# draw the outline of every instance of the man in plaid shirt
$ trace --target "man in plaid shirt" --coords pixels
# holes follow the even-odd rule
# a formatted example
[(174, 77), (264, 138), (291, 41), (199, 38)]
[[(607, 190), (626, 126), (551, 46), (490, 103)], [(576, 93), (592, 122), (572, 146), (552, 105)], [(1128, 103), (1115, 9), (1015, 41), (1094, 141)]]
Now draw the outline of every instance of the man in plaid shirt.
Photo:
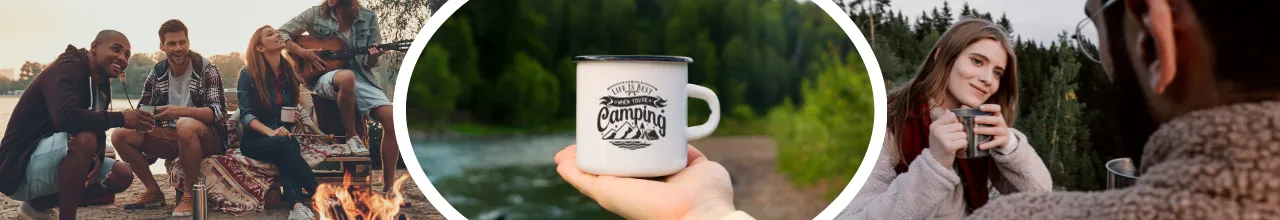
[(161, 47), (168, 58), (157, 63), (147, 79), (138, 105), (155, 106), (155, 128), (148, 131), (128, 129), (113, 130), (112, 141), (122, 159), (133, 166), (134, 172), (147, 188), (138, 200), (126, 205), (126, 209), (144, 208), (154, 205), (164, 206), (165, 196), (159, 188), (148, 167), (157, 157), (169, 160), (178, 159), (186, 177), (180, 192), (185, 192), (173, 211), (172, 216), (191, 216), (193, 207), (191, 190), (200, 173), (199, 164), (202, 157), (225, 153), (226, 125), (226, 104), (219, 70), (205, 58), (189, 50), (188, 34), (187, 29), (181, 21), (174, 19), (162, 24), (159, 31)]

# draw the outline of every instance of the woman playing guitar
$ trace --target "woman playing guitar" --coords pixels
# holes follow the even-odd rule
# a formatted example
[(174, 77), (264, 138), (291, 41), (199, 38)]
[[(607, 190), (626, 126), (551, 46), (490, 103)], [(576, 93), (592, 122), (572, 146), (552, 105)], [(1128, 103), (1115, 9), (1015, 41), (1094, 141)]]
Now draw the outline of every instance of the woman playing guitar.
[[(368, 154), (368, 150), (360, 139), (356, 132), (356, 111), (362, 112), (381, 123), (384, 131), (381, 146), (384, 192), (390, 192), (390, 186), (394, 181), (399, 154), (394, 131), (395, 127), (392, 119), (391, 102), (380, 87), (375, 83), (372, 68), (377, 65), (379, 56), (384, 52), (377, 43), (381, 41), (380, 29), (377, 16), (370, 9), (363, 7), (355, 0), (326, 0), (319, 5), (308, 9), (278, 28), (287, 42), (289, 51), (302, 59), (303, 63), (299, 76), (321, 97), (337, 101), (348, 140), (347, 144), (352, 146), (358, 156)], [(318, 52), (328, 50), (350, 50), (359, 48), (369, 48), (354, 55), (327, 61)], [(304, 32), (310, 35), (304, 36)]]

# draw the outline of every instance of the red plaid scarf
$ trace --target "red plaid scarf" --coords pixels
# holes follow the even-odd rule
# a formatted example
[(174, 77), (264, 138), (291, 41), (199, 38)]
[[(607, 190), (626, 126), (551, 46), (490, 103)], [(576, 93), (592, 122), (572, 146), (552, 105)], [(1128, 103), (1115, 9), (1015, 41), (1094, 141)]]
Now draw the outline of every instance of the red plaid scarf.
[[(905, 160), (905, 164), (901, 162), (895, 166), (895, 171), (899, 174), (907, 172), (909, 164), (928, 147), (929, 127), (932, 122), (929, 110), (930, 106), (926, 103), (909, 110), (907, 123), (902, 133), (902, 137), (897, 137), (900, 141), (900, 149)], [(988, 199), (987, 179), (992, 162), (991, 156), (973, 159), (964, 159), (956, 158), (955, 162), (959, 165), (959, 173), (965, 188), (965, 198), (970, 211), (985, 204)], [(951, 164), (942, 164), (947, 167)]]

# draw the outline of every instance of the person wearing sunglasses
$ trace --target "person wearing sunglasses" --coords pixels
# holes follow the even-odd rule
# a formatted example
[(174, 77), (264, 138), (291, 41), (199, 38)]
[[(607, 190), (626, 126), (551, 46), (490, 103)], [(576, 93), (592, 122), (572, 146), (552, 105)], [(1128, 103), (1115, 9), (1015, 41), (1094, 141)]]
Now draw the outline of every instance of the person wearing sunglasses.
[(1119, 102), (1136, 104), (1131, 106), (1116, 106), (1116, 116), (1125, 129), (1124, 140), (1134, 146), (1123, 146), (1142, 152), (1136, 183), (1128, 187), (1100, 192), (1063, 192), (1008, 195), (992, 201), (968, 217), (974, 219), (1254, 219), (1273, 218), (1280, 210), (1280, 163), (1274, 156), (1280, 155), (1280, 75), (1272, 65), (1280, 62), (1280, 32), (1275, 25), (1273, 13), (1280, 9), (1280, 1), (1260, 1), (1238, 2), (1198, 0), (1091, 0), (1086, 3), (1087, 20), (1080, 27), (1095, 26), (1099, 42), (1099, 49), (1082, 48), (1089, 58), (1101, 64), (1119, 92)]

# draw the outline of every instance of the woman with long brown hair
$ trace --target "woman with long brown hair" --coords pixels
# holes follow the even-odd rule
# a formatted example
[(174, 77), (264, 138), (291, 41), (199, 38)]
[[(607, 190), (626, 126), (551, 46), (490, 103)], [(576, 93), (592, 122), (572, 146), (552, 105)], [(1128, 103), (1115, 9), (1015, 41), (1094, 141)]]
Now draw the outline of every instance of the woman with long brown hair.
[[(992, 186), (1002, 194), (1021, 192), (1045, 192), (1051, 190), (1052, 182), (1048, 170), (1022, 133), (1011, 128), (1017, 116), (1017, 83), (1016, 60), (1006, 31), (988, 20), (963, 19), (950, 27), (936, 43), (930, 54), (922, 63), (915, 78), (889, 95), (888, 128), (880, 155), (869, 179), (841, 216), (863, 219), (959, 219), (986, 203)], [(981, 144), (978, 148), (990, 150), (990, 156), (967, 159), (957, 158), (957, 153), (967, 147), (965, 129), (951, 109), (976, 108), (992, 115), (975, 117), (974, 123), (984, 125), (973, 129), (973, 133), (992, 136), (990, 140)]]
[(284, 199), (295, 206), (288, 219), (314, 219), (314, 213), (303, 203), (310, 201), (309, 193), (315, 193), (318, 183), (310, 166), (302, 156), (299, 143), (291, 137), (291, 133), (281, 119), (282, 107), (296, 106), (299, 99), (298, 89), (299, 83), (292, 63), (281, 54), (285, 46), (285, 41), (277, 30), (268, 26), (264, 26), (254, 31), (245, 55), (246, 66), (242, 69), (238, 80), (240, 121), (244, 132), (241, 142), (241, 151), (246, 157), (275, 164), (278, 170), (279, 180), (284, 188)]

